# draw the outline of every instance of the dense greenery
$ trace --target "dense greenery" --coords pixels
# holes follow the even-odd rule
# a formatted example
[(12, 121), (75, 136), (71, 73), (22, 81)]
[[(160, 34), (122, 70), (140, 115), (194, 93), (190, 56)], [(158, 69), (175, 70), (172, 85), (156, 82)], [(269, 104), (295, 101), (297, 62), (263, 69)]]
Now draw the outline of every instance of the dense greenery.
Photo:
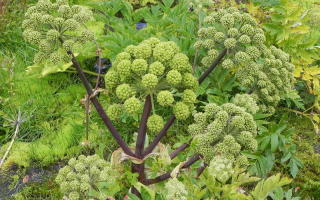
[[(117, 199), (315, 199), (319, 199), (319, 152), (319, 83), (318, 52), (319, 22), (315, 20), (320, 2), (310, 0), (296, 3), (286, 0), (264, 1), (220, 1), (202, 0), (176, 1), (172, 0), (152, 1), (127, 1), (121, 0), (99, 1), (62, 0), (18, 1), (8, 1), (0, 5), (3, 25), (0, 56), (2, 65), (0, 69), (0, 153), (1, 187), (11, 190), (0, 190), (0, 198), (25, 199), (35, 198), (48, 199)], [(47, 175), (40, 178), (40, 184), (46, 182), (42, 187), (38, 187), (36, 170), (44, 170)], [(144, 28), (138, 31), (137, 23), (147, 23)]]

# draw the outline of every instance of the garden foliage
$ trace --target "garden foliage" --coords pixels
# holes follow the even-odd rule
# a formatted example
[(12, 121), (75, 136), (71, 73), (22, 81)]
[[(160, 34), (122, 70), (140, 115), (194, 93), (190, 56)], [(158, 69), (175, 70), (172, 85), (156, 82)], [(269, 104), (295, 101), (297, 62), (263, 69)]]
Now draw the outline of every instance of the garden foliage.
[[(34, 64), (28, 67), (27, 72), (48, 79), (64, 73), (77, 73), (88, 95), (85, 99), (90, 105), (83, 108), (73, 100), (85, 97), (78, 84), (62, 87), (58, 93), (69, 93), (73, 95), (59, 97), (61, 105), (66, 104), (65, 109), (72, 113), (68, 106), (77, 104), (76, 113), (86, 112), (87, 119), (84, 123), (84, 115), (63, 118), (59, 123), (65, 124), (54, 130), (43, 118), (43, 123), (49, 131), (34, 142), (17, 142), (5, 165), (7, 170), (15, 163), (26, 167), (30, 166), (30, 160), (42, 160), (44, 165), (68, 158), (68, 164), (60, 170), (55, 180), (60, 186), (61, 192), (70, 199), (96, 198), (105, 199), (110, 196), (120, 199), (126, 194), (130, 199), (259, 199), (285, 197), (290, 199), (294, 193), (291, 188), (285, 194), (281, 187), (292, 182), (289, 178), (278, 175), (267, 177), (279, 165), (294, 178), (303, 164), (295, 155), (296, 146), (291, 143), (292, 129), (287, 129), (287, 115), (281, 118), (278, 123), (269, 121), (276, 112), (281, 99), (290, 98), (295, 92), (293, 86), (300, 66), (308, 66), (318, 56), (310, 48), (315, 42), (301, 42), (309, 27), (301, 25), (307, 13), (302, 14), (302, 9), (295, 9), (284, 0), (272, 8), (271, 23), (258, 24), (252, 16), (234, 7), (214, 10), (212, 1), (201, 1), (179, 2), (176, 6), (173, 0), (164, 0), (155, 5), (134, 10), (131, 4), (125, 1), (92, 2), (85, 6), (71, 5), (65, 0), (57, 0), (56, 4), (48, 0), (41, 0), (27, 10), (22, 26), (24, 39), (39, 49), (34, 58)], [(103, 76), (106, 88), (98, 89), (99, 77), (94, 88), (84, 73), (100, 77), (101, 73), (87, 70), (84, 65), (87, 59), (99, 55), (98, 62), (101, 66), (101, 56), (109, 58), (113, 65)], [(117, 150), (113, 147), (108, 156), (98, 143), (106, 144), (105, 132), (121, 147)], [(171, 132), (177, 133), (170, 139), (177, 144), (166, 146), (164, 139)], [(141, 30), (136, 30), (135, 24), (143, 19), (148, 25)], [(85, 148), (87, 154), (94, 152), (99, 155), (73, 157), (82, 153)], [(294, 51), (291, 45), (294, 39), (301, 51)], [(110, 131), (101, 131), (102, 121)], [(297, 98), (292, 98), (296, 105), (303, 107)], [(57, 91), (46, 91), (48, 96)], [(255, 185), (254, 189), (248, 187), (248, 183)], [(157, 3), (144, 1), (139, 4)], [(84, 148), (79, 146), (82, 140)], [(106, 161), (107, 157), (111, 158), (110, 162)], [(89, 115), (92, 121), (89, 126)], [(245, 193), (239, 190), (245, 188)]]

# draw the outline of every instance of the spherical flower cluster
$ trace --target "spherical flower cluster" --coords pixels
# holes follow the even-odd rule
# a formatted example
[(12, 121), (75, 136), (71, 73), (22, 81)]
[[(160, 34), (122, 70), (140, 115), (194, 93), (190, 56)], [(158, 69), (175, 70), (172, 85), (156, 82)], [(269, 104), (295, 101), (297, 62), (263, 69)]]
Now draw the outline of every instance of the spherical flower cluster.
[(187, 195), (188, 193), (184, 185), (184, 184), (177, 180), (177, 178), (172, 178), (174, 179), (170, 179), (165, 185), (165, 187), (167, 191), (166, 199), (169, 200), (187, 200)]
[(162, 91), (158, 93), (157, 97), (157, 101), (161, 106), (165, 107), (170, 106), (172, 105), (174, 101), (173, 94), (169, 91)]
[(156, 115), (153, 115), (149, 117), (147, 122), (147, 126), (150, 131), (154, 133), (159, 133), (162, 129), (164, 126), (164, 122), (162, 117), (158, 115), (154, 114)]
[(167, 81), (169, 84), (173, 86), (176, 85), (180, 84), (182, 80), (182, 76), (181, 73), (180, 73), (176, 70), (172, 70), (168, 72), (167, 75)]
[(143, 76), (142, 77), (142, 85), (147, 88), (150, 89), (154, 88), (158, 83), (158, 79), (156, 75), (152, 74), (147, 74)]
[(190, 113), (188, 105), (182, 102), (179, 102), (175, 104), (173, 108), (173, 112), (175, 116), (178, 119), (176, 120), (180, 120), (182, 121), (187, 119), (190, 115)]
[(208, 166), (208, 170), (209, 174), (224, 184), (232, 175), (234, 173), (233, 168), (233, 162), (229, 159), (223, 156), (215, 156)]
[[(52, 4), (50, 0), (39, 0), (35, 5), (28, 8), (25, 17), (26, 19), (22, 22), (22, 26), (26, 29), (23, 34), (25, 40), (37, 46), (42, 53), (50, 54), (52, 55), (43, 57), (41, 53), (33, 60), (36, 62), (44, 62), (49, 56), (53, 64), (57, 64), (59, 61), (70, 62), (69, 57), (64, 56), (59, 60), (59, 45), (55, 44), (60, 41), (64, 50), (71, 51), (75, 43), (79, 42), (80, 43), (93, 39), (93, 32), (87, 30), (82, 33), (82, 36), (75, 37), (63, 35), (67, 31), (76, 31), (80, 23), (86, 22), (92, 18), (92, 13), (87, 7), (77, 6), (69, 7), (69, 2), (65, 0), (58, 0), (57, 3)], [(67, 43), (64, 45), (64, 40)]]
[(163, 74), (165, 69), (164, 65), (160, 62), (157, 61), (157, 62), (152, 63), (149, 68), (149, 72), (152, 74), (157, 75), (155, 76), (159, 76)]
[(197, 79), (190, 73), (185, 73), (182, 78), (182, 83), (186, 88), (194, 90), (198, 87), (199, 84)]
[(256, 104), (256, 100), (253, 99), (250, 95), (246, 94), (237, 94), (234, 99), (234, 104), (235, 104), (240, 107), (245, 108), (248, 113), (253, 114), (257, 113), (259, 109), (258, 105)]
[(228, 49), (233, 49), (236, 45), (237, 42), (236, 39), (232, 38), (229, 38), (224, 41), (224, 46)]
[(123, 113), (122, 108), (120, 104), (114, 104), (110, 106), (109, 106), (107, 110), (107, 114), (110, 119), (113, 120), (118, 120), (122, 114)]
[(77, 158), (79, 159), (73, 158), (70, 159), (67, 166), (61, 168), (56, 178), (56, 182), (60, 185), (60, 191), (66, 195), (71, 200), (83, 198), (88, 196), (89, 191), (97, 187), (100, 182), (114, 183), (119, 175), (119, 174), (116, 170), (112, 168), (111, 163), (99, 158), (99, 155), (87, 156), (82, 155)]
[(234, 19), (233, 15), (231, 14), (225, 14), (220, 20), (221, 24), (225, 27), (228, 28), (233, 27), (235, 22)]
[(222, 67), (225, 69), (230, 69), (234, 67), (234, 62), (233, 61), (229, 59), (225, 59), (222, 63)]
[(170, 60), (177, 52), (175, 52), (175, 49), (170, 46), (167, 42), (162, 42), (155, 46), (155, 48), (153, 50), (153, 54), (154, 58), (158, 61), (163, 62)]
[(134, 57), (138, 59), (146, 59), (150, 58), (152, 54), (152, 50), (151, 46), (150, 46), (146, 44), (143, 43), (135, 47), (134, 53)]
[(172, 59), (169, 65), (170, 65), (170, 66), (172, 70), (176, 70), (180, 72), (181, 73), (186, 72), (184, 71), (189, 70), (185, 68), (188, 68), (189, 64), (189, 60), (187, 56), (186, 55), (182, 53), (179, 53), (175, 55)]
[(142, 59), (135, 59), (132, 63), (132, 71), (137, 74), (144, 74), (146, 71), (148, 67), (148, 64), (146, 60)]
[(141, 107), (141, 104), (139, 99), (135, 97), (130, 97), (132, 98), (127, 99), (124, 104), (125, 109), (127, 113), (132, 114), (136, 114)]
[(118, 85), (120, 81), (120, 77), (118, 73), (114, 71), (108, 71), (106, 75), (105, 76), (105, 82), (109, 84), (106, 84), (106, 88), (111, 91), (112, 90)]
[(190, 89), (186, 89), (186, 91), (185, 89), (182, 96), (182, 100), (183, 102), (188, 104), (189, 103), (194, 103), (196, 101), (196, 97), (195, 93), (191, 90)]
[(132, 96), (133, 94), (134, 96), (134, 94), (130, 86), (131, 85), (125, 84), (121, 84), (123, 85), (119, 85), (116, 89), (116, 93), (117, 97), (121, 100), (125, 100)]
[[(218, 106), (215, 104), (211, 103), (205, 106), (205, 113), (197, 113), (194, 117), (195, 123), (188, 126), (188, 132), (192, 135), (197, 135), (196, 142), (196, 148), (199, 153), (204, 156), (205, 162), (209, 163), (216, 153), (220, 153), (224, 156), (231, 158), (239, 157), (240, 150), (243, 149), (253, 150), (250, 145), (254, 143), (253, 141), (257, 131), (256, 123), (254, 121), (252, 115), (246, 112), (246, 108), (240, 107), (234, 104), (230, 103), (223, 104), (222, 106)], [(246, 132), (250, 133), (245, 143), (241, 138), (241, 133), (246, 131)], [(257, 108), (257, 105), (253, 103), (254, 108)]]

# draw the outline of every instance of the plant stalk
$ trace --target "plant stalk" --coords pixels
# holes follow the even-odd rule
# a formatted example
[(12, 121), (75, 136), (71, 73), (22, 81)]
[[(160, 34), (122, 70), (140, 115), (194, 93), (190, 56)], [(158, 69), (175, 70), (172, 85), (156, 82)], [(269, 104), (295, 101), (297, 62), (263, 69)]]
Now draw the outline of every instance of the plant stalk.
[(227, 49), (223, 49), (220, 53), (216, 60), (213, 63), (203, 74), (199, 79), (199, 86), (205, 79), (212, 71), (220, 62), (225, 55), (226, 55), (227, 51)]
[[(133, 153), (117, 131), (108, 117), (97, 99), (95, 96), (92, 96), (90, 100), (92, 100), (91, 101), (95, 107), (101, 118), (117, 142), (126, 154), (131, 156), (134, 157), (135, 157)], [(75, 67), (82, 82), (84, 86), (87, 91), (87, 92), (90, 97), (93, 93), (93, 92), (79, 64), (74, 55), (71, 51), (68, 51), (68, 54), (72, 55), (72, 62)]]
[[(145, 185), (149, 185), (157, 183), (165, 180), (170, 178), (171, 177), (170, 173), (171, 175), (172, 170), (168, 172), (155, 178), (156, 179), (145, 179), (140, 182)], [(193, 159), (188, 160), (182, 168), (187, 168), (196, 162), (200, 159), (199, 155), (196, 156), (192, 158)]]

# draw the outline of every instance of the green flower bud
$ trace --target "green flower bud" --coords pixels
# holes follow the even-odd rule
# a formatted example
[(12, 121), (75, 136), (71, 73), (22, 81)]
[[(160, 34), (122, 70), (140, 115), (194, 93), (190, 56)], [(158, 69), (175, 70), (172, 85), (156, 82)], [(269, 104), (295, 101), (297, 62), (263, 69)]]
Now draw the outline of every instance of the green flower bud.
[(117, 70), (119, 74), (119, 75), (126, 76), (127, 76), (131, 74), (131, 61), (129, 60), (124, 60), (120, 61), (117, 65)]
[(180, 72), (182, 72), (186, 70), (186, 67), (190, 66), (189, 65), (189, 59), (186, 55), (182, 53), (179, 53), (175, 55), (172, 59), (169, 65), (170, 65), (171, 69), (176, 70)]
[[(79, 24), (76, 20), (72, 19), (69, 19), (64, 22), (64, 26), (69, 30), (71, 31), (75, 31), (79, 26)], [(90, 34), (92, 34), (91, 32)]]
[(192, 124), (188, 126), (188, 133), (192, 135), (193, 136), (201, 134), (204, 132), (203, 127), (199, 124)]
[(71, 8), (67, 5), (61, 5), (58, 10), (58, 11), (64, 18), (68, 18), (71, 17), (72, 12)]
[(71, 192), (69, 195), (69, 199), (72, 200), (79, 200), (80, 198), (80, 197), (79, 193), (74, 191), (75, 192)]
[(239, 31), (235, 28), (231, 28), (227, 31), (227, 35), (230, 37), (234, 38), (239, 36)]
[(46, 40), (41, 40), (39, 44), (39, 50), (43, 52), (48, 53), (52, 52), (52, 44)]
[(174, 99), (172, 93), (169, 91), (162, 91), (158, 93), (157, 97), (157, 101), (161, 106), (166, 107), (172, 105), (172, 104), (174, 101)]
[(203, 46), (203, 42), (199, 40), (200, 41), (198, 41), (194, 44), (194, 48), (198, 50), (202, 48)]
[(185, 87), (189, 89), (196, 90), (199, 85), (198, 80), (190, 73), (185, 73), (182, 78), (182, 83)]
[(152, 37), (144, 41), (150, 46), (152, 47), (150, 48), (155, 48), (156, 45), (160, 43), (160, 40), (159, 39), (155, 37)]
[(62, 18), (54, 18), (53, 24), (58, 27), (60, 27), (64, 24), (65, 20)]
[(249, 162), (246, 156), (242, 155), (240, 155), (239, 157), (238, 155), (237, 162), (240, 168), (241, 167), (247, 167), (249, 164)]
[(219, 52), (217, 50), (213, 49), (212, 49), (208, 51), (207, 54), (210, 58), (215, 59), (219, 56)]
[(231, 7), (227, 9), (227, 12), (232, 14), (233, 13), (239, 12), (239, 10), (238, 9), (234, 7)]
[(254, 35), (254, 30), (252, 26), (248, 24), (245, 24), (240, 30), (241, 33), (251, 36)]
[(200, 28), (198, 31), (198, 36), (201, 37), (206, 37), (208, 32), (207, 33), (207, 28)]
[(172, 47), (166, 42), (159, 42), (161, 43), (157, 44), (153, 51), (153, 55), (156, 60), (162, 62), (168, 61), (168, 60), (172, 59), (172, 58), (176, 53), (173, 47)]
[(173, 108), (173, 112), (176, 118), (181, 121), (185, 120), (190, 116), (190, 112), (188, 107), (185, 103), (181, 102), (178, 102)]
[(222, 67), (225, 69), (230, 69), (234, 67), (234, 62), (233, 61), (229, 59), (225, 59), (222, 63)]
[(44, 15), (42, 16), (40, 22), (41, 20), (41, 23), (45, 24), (49, 24), (54, 23), (54, 19), (52, 15)]
[(155, 133), (159, 133), (163, 128), (164, 126), (164, 122), (162, 117), (158, 115), (154, 114), (155, 115), (150, 116), (147, 121), (147, 126), (150, 131)]
[(196, 95), (195, 94), (192, 90), (188, 89), (187, 89), (185, 90), (184, 91), (182, 97), (182, 101), (185, 103), (193, 103), (191, 104), (195, 103), (196, 99)]
[(81, 23), (85, 23), (89, 21), (91, 17), (91, 16), (88, 12), (82, 11), (81, 11), (78, 13), (73, 15), (73, 20), (74, 18), (77, 22)]
[(50, 54), (50, 60), (53, 64), (57, 64), (63, 59), (63, 55), (61, 53), (57, 52), (54, 52)]
[(215, 59), (209, 56), (205, 56), (207, 57), (203, 57), (201, 61), (201, 63), (205, 66), (210, 66), (213, 62), (214, 60)]
[(48, 31), (46, 35), (47, 40), (51, 41), (55, 41), (56, 40), (60, 37), (60, 33), (56, 30), (54, 29), (52, 29)]
[(68, 0), (57, 0), (56, 2), (58, 6), (64, 5), (68, 5), (69, 4)]
[(153, 74), (147, 74), (143, 76), (142, 77), (142, 85), (147, 88), (151, 89), (156, 87), (158, 83), (158, 79), (157, 76), (156, 76)]
[(124, 104), (125, 109), (127, 113), (132, 114), (136, 114), (141, 107), (141, 105), (140, 100), (135, 97), (130, 97), (132, 98), (127, 99)]
[(214, 40), (210, 39), (205, 40), (202, 44), (204, 49), (205, 48), (208, 49), (212, 49), (213, 48), (215, 44)]
[(175, 86), (173, 85), (177, 85), (181, 83), (182, 79), (182, 75), (176, 70), (170, 70), (167, 75), (166, 78), (166, 79), (169, 84)]
[(84, 9), (83, 8), (83, 7), (78, 5), (74, 5), (71, 7), (72, 13), (77, 14)]
[(45, 11), (49, 11), (51, 9), (52, 5), (53, 4), (49, 1), (51, 0), (39, 0), (36, 6), (38, 10)]
[(210, 37), (214, 37), (214, 36), (217, 32), (217, 30), (213, 27), (208, 27), (207, 30), (207, 36)]
[(132, 63), (132, 71), (135, 73), (140, 75), (141, 74), (145, 74), (148, 67), (148, 64), (146, 60), (142, 59), (135, 59)]
[(152, 55), (152, 50), (151, 46), (142, 43), (135, 47), (134, 51), (134, 55), (136, 59), (147, 59), (151, 57)]
[(157, 76), (161, 76), (164, 72), (165, 68), (163, 64), (160, 62), (157, 61), (153, 63), (149, 66), (149, 71), (150, 73), (155, 75)]
[(119, 74), (117, 72), (113, 71), (108, 71), (106, 75), (105, 74), (105, 79), (106, 87), (108, 90), (112, 90), (119, 84), (120, 80)]
[(256, 47), (252, 46), (251, 46), (246, 49), (246, 53), (252, 57), (250, 58), (254, 58), (252, 59), (256, 60), (260, 57), (261, 53), (260, 52)]
[(82, 32), (82, 36), (81, 40), (83, 43), (89, 41), (93, 41), (94, 39), (94, 32), (90, 30), (86, 29), (88, 30), (86, 30)]
[(228, 49), (232, 49), (236, 46), (237, 40), (233, 38), (229, 38), (224, 41), (224, 46)]
[(225, 14), (220, 20), (221, 24), (225, 27), (229, 28), (234, 26), (235, 22), (234, 21), (233, 15), (231, 14)]
[(251, 42), (251, 41), (250, 37), (246, 35), (241, 35), (243, 36), (239, 36), (241, 37), (237, 40), (240, 42), (244, 44), (250, 44)]
[(214, 40), (217, 42), (223, 42), (225, 40), (225, 36), (224, 33), (220, 32), (217, 32), (214, 36)]
[(116, 93), (117, 97), (121, 100), (125, 100), (129, 98), (130, 96), (134, 95), (134, 93), (131, 88), (128, 84), (121, 84), (123, 85), (119, 85), (116, 89)]
[(66, 40), (63, 44), (62, 46), (64, 50), (68, 51), (72, 51), (72, 49), (74, 45), (74, 40)]
[(235, 60), (240, 63), (245, 63), (250, 61), (250, 57), (247, 53), (240, 51), (236, 53), (235, 56)]
[(210, 25), (214, 24), (215, 23), (215, 19), (211, 16), (208, 16), (204, 18), (204, 23)]
[(253, 42), (256, 43), (261, 44), (266, 42), (266, 36), (265, 38), (264, 34), (257, 34), (253, 36)]

